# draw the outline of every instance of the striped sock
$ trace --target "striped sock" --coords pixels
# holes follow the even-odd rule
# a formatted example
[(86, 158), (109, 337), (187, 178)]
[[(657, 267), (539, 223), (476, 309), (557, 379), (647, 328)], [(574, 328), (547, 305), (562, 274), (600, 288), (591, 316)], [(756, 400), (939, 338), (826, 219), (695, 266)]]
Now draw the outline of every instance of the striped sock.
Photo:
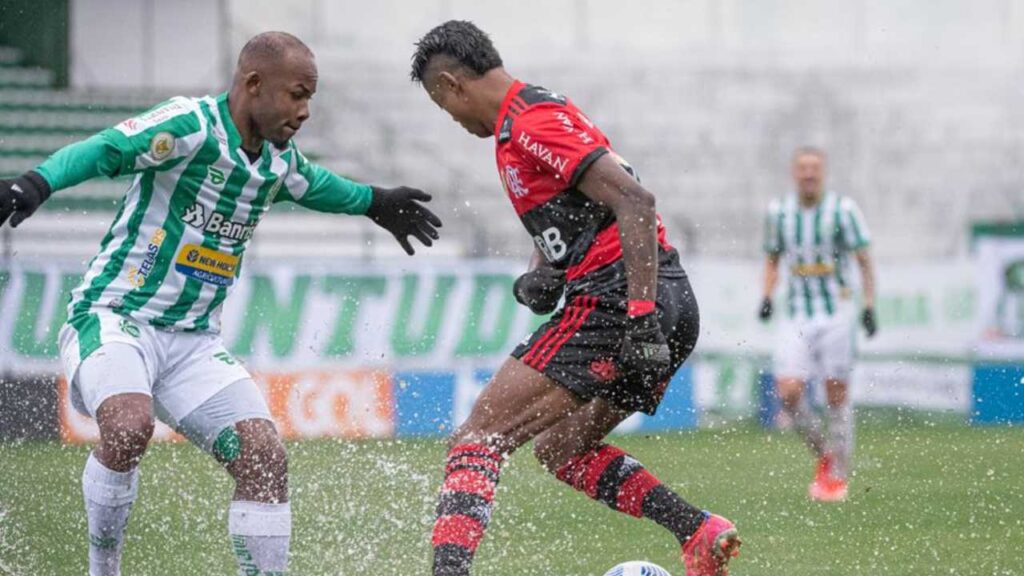
[(591, 498), (607, 505), (614, 510), (636, 517), (648, 518), (669, 530), (682, 545), (697, 531), (706, 516), (702, 511), (686, 502), (664, 485), (637, 461), (620, 449), (609, 445), (601, 445), (596, 449), (574, 457), (557, 471), (556, 477)]
[(445, 479), (441, 489), (432, 536), (432, 545), (434, 549), (433, 576), (468, 576), (475, 551), (483, 537), (490, 518), (495, 490), (499, 478), (502, 456), (486, 446), (477, 444), (462, 444), (451, 449), (448, 455), (445, 471)]

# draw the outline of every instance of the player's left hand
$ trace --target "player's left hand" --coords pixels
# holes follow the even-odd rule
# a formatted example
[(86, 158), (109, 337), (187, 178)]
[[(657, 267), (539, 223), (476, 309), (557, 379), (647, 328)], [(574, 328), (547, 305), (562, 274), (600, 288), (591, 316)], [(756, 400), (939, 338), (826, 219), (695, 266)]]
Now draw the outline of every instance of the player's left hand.
[(44, 201), (51, 195), (52, 191), (49, 185), (44, 178), (34, 171), (30, 171), (13, 180), (0, 180), (0, 227), (10, 218), (11, 228), (16, 228), (20, 223), (33, 214)]
[(868, 307), (863, 310), (861, 322), (869, 339), (877, 333), (877, 323), (873, 307)]
[(441, 220), (432, 212), (419, 202), (430, 202), (431, 195), (418, 189), (407, 187), (388, 189), (374, 187), (372, 200), (366, 214), (371, 220), (394, 235), (398, 242), (410, 256), (415, 252), (407, 237), (413, 236), (419, 239), (422, 244), (429, 247), (440, 236), (435, 228), (443, 226)]
[(657, 320), (656, 312), (628, 318), (626, 334), (621, 349), (619, 363), (628, 376), (641, 377), (645, 385), (653, 387), (663, 380), (670, 370), (671, 358), (669, 346)]

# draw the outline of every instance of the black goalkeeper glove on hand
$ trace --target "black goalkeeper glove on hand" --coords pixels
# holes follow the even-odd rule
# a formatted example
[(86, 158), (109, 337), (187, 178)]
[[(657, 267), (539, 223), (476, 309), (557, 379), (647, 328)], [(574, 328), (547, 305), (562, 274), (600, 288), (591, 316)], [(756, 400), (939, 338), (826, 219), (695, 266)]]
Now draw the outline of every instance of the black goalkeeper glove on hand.
[(870, 307), (863, 309), (861, 322), (869, 339), (876, 334), (878, 328), (875, 316), (874, 309)]
[(759, 317), (762, 322), (766, 322), (770, 320), (773, 314), (773, 301), (769, 298), (765, 298), (762, 302), (761, 306), (759, 310)]
[(15, 229), (20, 223), (33, 214), (44, 201), (49, 198), (52, 192), (51, 188), (44, 178), (34, 171), (30, 171), (13, 180), (0, 180), (0, 227), (10, 218), (10, 226)]
[(518, 277), (513, 286), (514, 297), (521, 304), (527, 307), (536, 314), (541, 315), (554, 311), (563, 293), (566, 280), (564, 272), (549, 266), (542, 265)]
[(373, 187), (372, 200), (366, 214), (372, 221), (392, 234), (407, 253), (413, 256), (414, 250), (408, 239), (410, 235), (416, 237), (426, 246), (432, 246), (432, 241), (440, 238), (436, 228), (442, 226), (441, 220), (419, 202), (429, 202), (432, 196), (416, 188), (402, 187), (388, 189)]
[(671, 356), (667, 340), (662, 332), (655, 313), (627, 318), (627, 328), (620, 354), (619, 365), (629, 378), (641, 378), (645, 387), (654, 387), (667, 376), (671, 366)]

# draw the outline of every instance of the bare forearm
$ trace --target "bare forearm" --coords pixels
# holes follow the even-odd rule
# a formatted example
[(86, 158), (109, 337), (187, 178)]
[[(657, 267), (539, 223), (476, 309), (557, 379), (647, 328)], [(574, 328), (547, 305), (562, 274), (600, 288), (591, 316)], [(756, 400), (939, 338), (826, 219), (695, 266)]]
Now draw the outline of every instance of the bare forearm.
[(645, 300), (652, 301), (656, 300), (658, 264), (657, 223), (655, 209), (653, 203), (638, 202), (625, 205), (616, 215), (619, 222), (621, 243), (628, 285), (627, 293), (629, 300)]
[(763, 295), (763, 299), (771, 299), (778, 281), (779, 272), (778, 271), (779, 262), (777, 257), (770, 257), (766, 261), (764, 274)]
[(857, 256), (861, 274), (864, 308), (873, 308), (875, 304), (876, 286), (874, 269), (872, 260), (867, 252), (860, 252)]

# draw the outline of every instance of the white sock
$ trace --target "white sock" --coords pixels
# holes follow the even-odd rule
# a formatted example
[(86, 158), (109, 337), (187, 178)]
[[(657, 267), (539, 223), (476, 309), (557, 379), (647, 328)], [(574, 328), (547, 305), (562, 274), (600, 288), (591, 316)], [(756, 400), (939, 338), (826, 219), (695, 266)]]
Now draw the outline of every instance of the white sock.
[(233, 551), (238, 563), (240, 576), (276, 576), (286, 574), (291, 528), (291, 518), (290, 503), (272, 504), (243, 501), (232, 501), (229, 511), (229, 533), (231, 537)]
[(90, 453), (82, 478), (83, 491), (89, 534), (89, 576), (120, 576), (120, 564), (124, 541), (123, 537), (132, 504), (138, 493), (138, 472), (137, 468), (127, 472), (119, 472), (108, 469)]
[(850, 470), (850, 462), (853, 449), (854, 421), (852, 403), (848, 401), (837, 407), (829, 406), (829, 451), (833, 457), (833, 475), (839, 478), (846, 479)]
[(821, 457), (825, 451), (824, 440), (822, 432), (823, 427), (821, 420), (816, 412), (809, 404), (804, 396), (790, 412), (793, 419), (794, 427), (806, 444), (817, 457)]

